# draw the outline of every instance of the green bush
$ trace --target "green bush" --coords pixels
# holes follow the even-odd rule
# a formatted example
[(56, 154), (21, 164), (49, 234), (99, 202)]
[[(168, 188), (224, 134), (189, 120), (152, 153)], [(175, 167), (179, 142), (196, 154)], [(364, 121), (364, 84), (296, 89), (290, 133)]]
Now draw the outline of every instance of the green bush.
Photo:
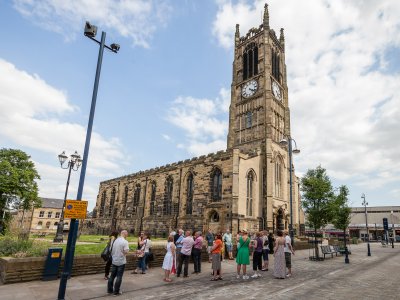
[(24, 257), (41, 256), (45, 256), (47, 253), (48, 243), (38, 241), (21, 239), (11, 236), (6, 236), (0, 240), (0, 256)]

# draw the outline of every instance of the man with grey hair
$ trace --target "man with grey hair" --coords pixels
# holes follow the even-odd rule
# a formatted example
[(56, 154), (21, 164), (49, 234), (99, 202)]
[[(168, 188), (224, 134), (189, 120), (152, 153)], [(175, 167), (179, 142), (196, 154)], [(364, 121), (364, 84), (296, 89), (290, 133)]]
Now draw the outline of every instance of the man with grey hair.
[[(111, 275), (108, 281), (108, 293), (111, 294), (118, 295), (122, 294), (120, 288), (122, 281), (123, 274), (125, 269), (126, 261), (126, 255), (129, 251), (129, 247), (128, 242), (126, 239), (129, 233), (125, 230), (123, 230), (118, 238), (114, 241), (111, 253), (112, 258)], [(115, 286), (114, 284), (114, 280), (116, 277)]]

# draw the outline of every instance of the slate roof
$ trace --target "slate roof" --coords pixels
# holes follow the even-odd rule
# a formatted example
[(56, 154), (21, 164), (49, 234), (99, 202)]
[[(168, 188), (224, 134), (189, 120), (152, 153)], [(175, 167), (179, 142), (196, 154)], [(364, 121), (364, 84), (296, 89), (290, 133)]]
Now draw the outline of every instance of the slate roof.
[(41, 208), (56, 208), (61, 209), (63, 206), (63, 199), (45, 198), (41, 198), (42, 202)]

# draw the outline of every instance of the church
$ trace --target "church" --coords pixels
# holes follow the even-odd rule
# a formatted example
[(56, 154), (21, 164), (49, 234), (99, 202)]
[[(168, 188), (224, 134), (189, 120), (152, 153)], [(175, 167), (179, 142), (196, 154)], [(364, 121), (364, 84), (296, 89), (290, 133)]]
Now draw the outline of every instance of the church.
[(93, 233), (108, 233), (112, 230), (126, 229), (133, 234), (143, 231), (149, 232), (152, 236), (167, 236), (169, 232), (180, 228), (205, 232), (209, 228), (215, 232), (230, 229), (233, 233), (243, 229), (250, 231), (288, 229), (292, 219), (294, 230), (298, 232), (304, 225), (304, 216), (300, 205), (299, 180), (294, 173), (294, 166), (290, 167), (289, 146), (282, 144), (282, 139), (291, 142), (290, 116), (285, 58), (285, 40), (283, 28), (278, 35), (270, 28), (268, 6), (265, 5), (262, 24), (257, 28), (252, 28), (242, 37), (237, 24), (234, 40), (233, 77), (231, 88), (231, 101), (229, 111), (229, 127), (226, 150), (174, 163), (101, 182), (92, 219), (84, 223), (85, 231)]

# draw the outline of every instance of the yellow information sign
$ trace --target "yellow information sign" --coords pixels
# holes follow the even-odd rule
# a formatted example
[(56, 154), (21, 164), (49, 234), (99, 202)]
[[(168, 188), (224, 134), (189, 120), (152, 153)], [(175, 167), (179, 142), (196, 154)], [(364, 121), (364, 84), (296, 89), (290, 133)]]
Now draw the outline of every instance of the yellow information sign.
[(66, 200), (65, 208), (64, 213), (64, 218), (82, 219), (86, 219), (88, 201), (80, 200)]

